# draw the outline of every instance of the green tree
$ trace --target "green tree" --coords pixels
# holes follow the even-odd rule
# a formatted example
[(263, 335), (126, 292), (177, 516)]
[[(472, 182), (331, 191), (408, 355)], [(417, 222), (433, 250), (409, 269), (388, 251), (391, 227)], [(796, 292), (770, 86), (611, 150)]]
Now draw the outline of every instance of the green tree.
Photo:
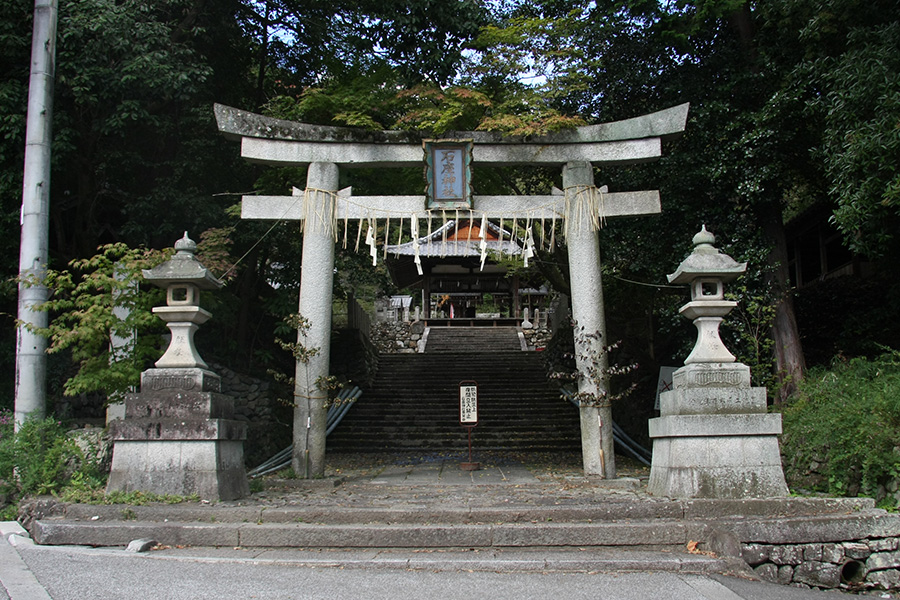
[(817, 150), (817, 155), (823, 157), (829, 196), (835, 200), (834, 221), (852, 250), (874, 258), (882, 256), (896, 245), (896, 234), (900, 213), (900, 177), (896, 166), (900, 161), (900, 17), (895, 13), (892, 21), (869, 26), (857, 25), (847, 33), (846, 50), (838, 55), (820, 58), (812, 62), (810, 67), (824, 92), (814, 108), (824, 115), (822, 141)]
[[(783, 210), (796, 191), (814, 189), (819, 174), (809, 155), (808, 128), (788, 126), (802, 107), (782, 100), (782, 72), (759, 47), (758, 16), (748, 3), (725, 0), (702, 2), (598, 2), (584, 12), (573, 45), (584, 50), (583, 68), (589, 79), (572, 96), (562, 96), (561, 103), (601, 121), (623, 118), (690, 100), (692, 107), (687, 134), (656, 166), (609, 170), (602, 175), (611, 188), (638, 189), (651, 186), (662, 188), (665, 226), (657, 218), (622, 224), (618, 223), (603, 237), (617, 271), (627, 280), (658, 281), (678, 263), (669, 248), (686, 247), (691, 235), (705, 222), (729, 248), (733, 244), (754, 254), (759, 244), (770, 247), (766, 260), (766, 285), (776, 293), (776, 312), (772, 327), (777, 371), (781, 374), (782, 398), (789, 396), (793, 382), (803, 377), (804, 361), (789, 292)], [(557, 10), (558, 3), (532, 3), (529, 8)]]
[[(61, 271), (49, 270), (45, 283), (54, 295), (41, 307), (54, 315), (45, 334), (50, 338), (49, 354), (67, 351), (78, 368), (77, 373), (66, 381), (63, 387), (66, 396), (100, 391), (107, 396), (120, 395), (139, 384), (141, 372), (161, 353), (159, 333), (163, 330), (162, 323), (151, 311), (154, 306), (163, 304), (163, 290), (141, 290), (142, 269), (149, 269), (166, 259), (166, 253), (141, 248), (130, 249), (122, 243), (100, 247), (100, 252), (91, 258), (71, 261), (69, 269)], [(114, 338), (120, 339), (120, 347), (114, 347)]]

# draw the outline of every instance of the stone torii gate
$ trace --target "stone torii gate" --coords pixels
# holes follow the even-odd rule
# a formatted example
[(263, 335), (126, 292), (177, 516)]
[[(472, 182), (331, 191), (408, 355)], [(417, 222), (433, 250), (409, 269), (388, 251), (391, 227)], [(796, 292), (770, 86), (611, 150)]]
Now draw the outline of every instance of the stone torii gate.
[[(547, 196), (473, 196), (469, 208), (427, 209), (426, 196), (353, 196), (350, 189), (339, 190), (340, 168), (421, 166), (425, 163), (422, 137), (410, 132), (361, 130), (313, 125), (270, 118), (221, 105), (214, 106), (219, 129), (227, 138), (241, 141), (241, 156), (252, 162), (277, 166), (308, 166), (306, 189), (291, 196), (243, 196), (241, 218), (304, 220), (299, 312), (309, 325), (297, 333), (300, 345), (319, 351), (307, 360), (297, 362), (294, 396), (295, 400), (292, 466), (299, 477), (321, 477), (324, 473), (326, 409), (327, 394), (317, 385), (329, 372), (332, 293), (336, 228), (339, 221), (401, 218), (410, 220), (413, 233), (417, 232), (419, 219), (446, 218), (449, 211), (484, 219), (521, 219), (530, 222), (564, 220), (570, 268), (572, 311), (576, 324), (586, 332), (601, 334), (576, 340), (576, 364), (580, 374), (579, 393), (599, 397), (606, 392), (606, 383), (588, 377), (590, 357), (600, 357), (602, 373), (606, 367), (603, 345), (607, 343), (600, 266), (598, 229), (605, 218), (658, 213), (661, 209), (658, 191), (605, 193), (594, 186), (594, 166), (623, 165), (652, 161), (661, 156), (661, 141), (681, 135), (687, 122), (688, 104), (622, 121), (589, 126), (539, 137), (511, 138), (484, 132), (453, 132), (445, 138), (471, 140), (471, 162), (483, 166), (529, 165), (562, 167), (563, 190)], [(615, 478), (611, 407), (607, 406), (580, 406), (584, 474)], [(373, 239), (369, 240), (373, 257), (377, 257)]]

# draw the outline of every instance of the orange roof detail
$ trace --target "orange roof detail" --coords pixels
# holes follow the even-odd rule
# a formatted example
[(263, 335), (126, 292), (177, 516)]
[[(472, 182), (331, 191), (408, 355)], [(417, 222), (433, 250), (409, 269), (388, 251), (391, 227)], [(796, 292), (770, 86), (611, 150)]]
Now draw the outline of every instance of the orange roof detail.
[[(481, 230), (480, 225), (476, 223), (468, 221), (461, 221), (458, 227), (453, 230), (447, 237), (447, 241), (459, 241), (480, 240)], [(486, 232), (486, 241), (499, 241), (499, 236), (489, 228)]]

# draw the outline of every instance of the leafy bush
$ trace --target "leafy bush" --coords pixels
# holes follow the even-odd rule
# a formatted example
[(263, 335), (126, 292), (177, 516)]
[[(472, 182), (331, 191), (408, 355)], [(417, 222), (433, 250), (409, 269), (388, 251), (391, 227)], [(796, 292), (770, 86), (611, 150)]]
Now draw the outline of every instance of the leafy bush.
[(849, 360), (836, 360), (831, 369), (813, 369), (800, 387), (797, 399), (783, 409), (784, 435), (782, 444), (787, 475), (792, 484), (833, 494), (855, 496), (859, 494), (876, 497), (885, 495), (884, 487), (890, 480), (900, 478), (900, 352), (890, 351), (875, 359), (857, 358)]
[[(164, 293), (157, 289), (141, 289), (142, 271), (163, 262), (171, 253), (140, 248), (132, 249), (123, 243), (100, 246), (98, 254), (89, 258), (70, 261), (68, 270), (59, 271), (49, 270), (43, 283), (54, 292), (51, 298), (39, 308), (51, 313), (53, 317), (48, 328), (38, 331), (50, 338), (49, 353), (67, 351), (78, 366), (78, 372), (64, 383), (64, 394), (71, 396), (98, 391), (109, 395), (123, 392), (139, 382), (140, 374), (148, 362), (157, 359), (160, 353), (158, 336), (149, 334), (164, 330), (161, 320), (152, 313), (152, 307), (162, 303)], [(124, 349), (112, 350), (112, 336), (116, 336), (127, 343)]]
[(85, 456), (74, 440), (67, 435), (64, 427), (53, 418), (28, 421), (21, 426), (18, 432), (13, 433), (13, 426), (10, 419), (3, 417), (0, 422), (0, 494), (6, 495), (8, 500), (34, 495), (53, 493), (74, 482), (80, 486), (100, 485), (102, 479), (97, 462)]

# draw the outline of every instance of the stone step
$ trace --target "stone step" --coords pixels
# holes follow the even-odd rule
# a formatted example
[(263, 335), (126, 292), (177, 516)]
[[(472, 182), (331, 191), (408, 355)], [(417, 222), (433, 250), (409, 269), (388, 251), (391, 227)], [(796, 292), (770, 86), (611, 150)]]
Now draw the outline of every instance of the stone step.
[(522, 347), (517, 327), (431, 327), (428, 331), (427, 341), (425, 347), (425, 354), (444, 353), (456, 353), (462, 350), (470, 350), (482, 352), (493, 351), (521, 351)]
[[(467, 446), (467, 438), (463, 436), (456, 438), (429, 436), (418, 437), (413, 435), (392, 436), (381, 434), (369, 437), (358, 435), (344, 444), (340, 438), (328, 442), (328, 452), (356, 452), (440, 450), (464, 450)], [(580, 439), (557, 436), (541, 441), (532, 436), (520, 440), (507, 436), (494, 437), (474, 436), (472, 443), (473, 449), (480, 450), (547, 451), (573, 451), (580, 448)]]
[[(520, 351), (516, 327), (433, 327), (430, 332), (425, 354), (381, 355), (375, 380), (328, 438), (329, 449), (340, 451), (430, 448), (434, 449), (457, 448), (467, 443), (467, 432), (458, 425), (458, 389), (461, 381), (477, 381), (479, 386), (479, 425), (473, 436), (473, 444), (478, 448), (543, 449), (577, 449), (580, 444), (580, 428), (577, 411), (559, 397), (558, 387), (548, 381), (542, 357), (537, 353)], [(436, 354), (428, 352), (434, 340), (448, 342), (454, 351)], [(517, 345), (509, 351), (496, 351), (500, 346), (490, 340), (515, 341)], [(478, 352), (479, 348), (491, 348), (490, 352)]]
[[(409, 414), (409, 408), (417, 408), (416, 412), (410, 416), (417, 417), (423, 414), (455, 414), (458, 410), (458, 402), (437, 404), (429, 403), (428, 398), (402, 399), (383, 398), (385, 399), (366, 399), (353, 405), (352, 410), (357, 414), (377, 415), (388, 414)], [(479, 401), (479, 413), (503, 415), (514, 419), (517, 415), (524, 419), (529, 419), (546, 414), (556, 414), (577, 418), (576, 408), (569, 403), (558, 401), (558, 407), (552, 404), (548, 406), (531, 406), (527, 404), (532, 398), (518, 398), (503, 403), (497, 402), (486, 403)]]
[[(151, 538), (161, 543), (175, 545), (251, 547), (358, 548), (482, 548), (491, 547), (524, 548), (582, 547), (682, 548), (692, 541), (709, 541), (717, 531), (726, 531), (744, 544), (800, 544), (838, 542), (853, 539), (896, 537), (900, 516), (869, 508), (864, 500), (795, 498), (748, 500), (667, 500), (621, 501), (608, 498), (596, 505), (463, 507), (433, 503), (413, 508), (330, 506), (206, 506), (195, 504), (130, 506), (107, 506), (58, 504), (32, 523), (32, 535), (38, 544), (73, 544), (103, 546), (127, 545), (132, 539)], [(402, 492), (407, 498), (416, 493), (416, 486), (406, 486)], [(387, 495), (392, 490), (381, 487)]]
[[(402, 568), (493, 570), (630, 570), (696, 572), (724, 572), (786, 584), (847, 589), (897, 585), (900, 516), (875, 509), (871, 499), (789, 498), (742, 500), (672, 500), (616, 495), (613, 487), (594, 486), (586, 495), (570, 497), (556, 484), (474, 485), (462, 493), (456, 485), (376, 485), (372, 483), (335, 485), (336, 481), (293, 481), (295, 494), (264, 495), (238, 503), (123, 506), (72, 505), (49, 499), (36, 500), (24, 508), (31, 536), (40, 544), (62, 545), (125, 546), (135, 539), (151, 539), (166, 546), (278, 550), (280, 559), (296, 564), (343, 566), (392, 566)], [(453, 566), (441, 567), (442, 557), (452, 557)], [(623, 480), (609, 480), (603, 485), (610, 486)], [(345, 562), (334, 551), (351, 558)]]

